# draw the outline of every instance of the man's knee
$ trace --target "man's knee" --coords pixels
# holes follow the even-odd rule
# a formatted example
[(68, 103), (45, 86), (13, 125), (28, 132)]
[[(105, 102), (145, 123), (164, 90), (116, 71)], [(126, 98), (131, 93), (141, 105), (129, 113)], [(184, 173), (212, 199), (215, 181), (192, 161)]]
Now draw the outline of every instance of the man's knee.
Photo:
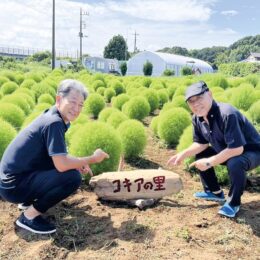
[(234, 171), (238, 173), (238, 172), (245, 171), (247, 167), (246, 162), (247, 161), (243, 160), (242, 156), (235, 156), (237, 157), (230, 158), (227, 162), (226, 164), (229, 172), (234, 172)]

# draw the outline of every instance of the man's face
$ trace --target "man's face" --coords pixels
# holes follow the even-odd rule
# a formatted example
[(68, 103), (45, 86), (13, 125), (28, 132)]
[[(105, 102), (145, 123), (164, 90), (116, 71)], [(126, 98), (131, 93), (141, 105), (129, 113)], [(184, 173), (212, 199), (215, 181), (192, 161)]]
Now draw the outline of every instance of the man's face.
[(210, 91), (207, 91), (203, 93), (203, 94), (191, 97), (187, 102), (192, 112), (196, 115), (200, 117), (206, 117), (212, 105), (212, 95)]
[(79, 115), (83, 107), (84, 103), (84, 99), (83, 95), (79, 92), (75, 90), (71, 90), (69, 94), (65, 97), (59, 96), (56, 97), (56, 105), (65, 123), (68, 123), (75, 120)]

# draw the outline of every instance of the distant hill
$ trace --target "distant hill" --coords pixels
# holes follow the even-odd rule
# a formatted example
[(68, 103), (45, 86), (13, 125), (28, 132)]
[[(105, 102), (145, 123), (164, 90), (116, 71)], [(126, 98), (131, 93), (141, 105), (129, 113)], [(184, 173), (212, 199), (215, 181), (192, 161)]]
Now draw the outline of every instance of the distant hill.
[(200, 49), (193, 49), (189, 50), (185, 48), (177, 46), (170, 47), (166, 47), (157, 51), (175, 54), (197, 58), (206, 61), (212, 65), (215, 70), (220, 64), (224, 63), (237, 62), (245, 59), (249, 56), (250, 52), (260, 52), (260, 34), (259, 34), (255, 36), (248, 36), (241, 39), (235, 42), (228, 47), (218, 46), (209, 47)]

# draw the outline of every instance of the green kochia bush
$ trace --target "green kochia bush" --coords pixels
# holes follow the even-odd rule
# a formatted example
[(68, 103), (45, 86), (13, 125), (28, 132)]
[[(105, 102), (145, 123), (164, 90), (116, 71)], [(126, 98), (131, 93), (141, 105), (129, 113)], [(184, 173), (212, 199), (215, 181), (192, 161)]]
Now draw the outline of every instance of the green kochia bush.
[(2, 98), (1, 103), (10, 103), (15, 105), (21, 108), (25, 114), (26, 115), (30, 114), (31, 108), (28, 102), (24, 96), (26, 96), (25, 95), (21, 93), (21, 94), (18, 93), (16, 94), (7, 95)]
[(52, 105), (55, 103), (55, 99), (49, 94), (45, 93), (47, 94), (42, 94), (38, 99), (38, 103), (48, 103)]
[(159, 99), (159, 108), (162, 108), (164, 104), (168, 102), (169, 101), (169, 97), (168, 92), (166, 89), (161, 89), (157, 91), (157, 92)]
[(12, 125), (0, 118), (0, 137), (1, 135), (0, 142), (0, 161), (1, 159), (3, 154), (9, 143), (13, 140), (17, 133), (15, 129)]
[(126, 94), (121, 94), (117, 96), (112, 98), (112, 106), (120, 110), (122, 109), (122, 106), (131, 98)]
[(116, 96), (116, 93), (114, 89), (112, 88), (107, 88), (106, 90), (105, 88), (104, 95), (106, 102), (110, 103), (112, 98), (112, 97)]
[(99, 120), (102, 122), (106, 122), (112, 113), (119, 111), (118, 109), (110, 107), (108, 107), (104, 108), (99, 114), (98, 119)]
[(115, 81), (117, 80), (113, 81), (109, 84), (111, 88), (113, 88), (115, 90), (116, 94), (117, 95), (121, 94), (125, 92), (125, 89), (123, 85), (120, 81)]
[(258, 102), (252, 103), (254, 104), (250, 107), (249, 111), (248, 111), (251, 117), (253, 122), (259, 124), (260, 124), (260, 100), (256, 101)]
[(150, 106), (146, 98), (138, 96), (138, 97), (131, 98), (130, 100), (123, 105), (122, 110), (129, 118), (134, 119), (141, 120), (147, 116), (149, 115), (150, 110)]
[(250, 84), (243, 83), (237, 88), (235, 90), (232, 94), (231, 101), (232, 105), (239, 109), (243, 109), (243, 110), (247, 111), (252, 104), (256, 101), (256, 98), (254, 94), (254, 87)]
[(25, 79), (20, 86), (22, 88), (27, 88), (29, 89), (35, 84), (37, 83), (32, 79)]
[(25, 118), (25, 115), (22, 109), (17, 106), (13, 104), (7, 103), (0, 103), (0, 117), (2, 118), (16, 128), (22, 127), (21, 126)]
[(122, 150), (122, 146), (120, 138), (116, 131), (112, 127), (105, 123), (99, 122), (90, 122), (82, 126), (72, 138), (71, 144), (69, 148), (70, 153), (76, 156), (90, 156), (97, 148), (101, 148), (104, 151), (109, 154), (110, 159), (105, 159), (102, 163), (96, 164), (91, 165), (92, 170), (95, 175), (105, 172), (109, 171), (113, 171), (117, 170)]
[(104, 82), (105, 81), (100, 80), (96, 80), (92, 83), (92, 87), (95, 91), (99, 90), (97, 89), (101, 87), (106, 87), (106, 86)]
[(158, 123), (160, 118), (158, 117), (160, 116), (157, 116), (153, 117), (153, 118), (150, 124), (150, 127), (155, 135), (158, 136)]
[(117, 130), (121, 138), (123, 147), (123, 153), (125, 158), (128, 159), (134, 158), (140, 156), (143, 152), (147, 142), (147, 137), (146, 135), (144, 126), (139, 121), (135, 120), (127, 120), (120, 124), (120, 125)]
[(108, 124), (112, 126), (116, 129), (121, 123), (128, 119), (128, 118), (123, 112), (119, 111), (117, 112), (115, 112), (110, 115), (107, 121)]
[(95, 117), (93, 118), (97, 118), (101, 110), (105, 107), (105, 103), (104, 99), (101, 95), (94, 93), (92, 94), (90, 94), (85, 103), (84, 108), (84, 109), (87, 114), (91, 114)]
[(0, 89), (1, 87), (1, 86), (5, 83), (9, 81), (9, 79), (5, 77), (1, 76), (0, 77)]
[(153, 113), (159, 106), (159, 99), (158, 95), (156, 91), (152, 89), (147, 89), (143, 94), (145, 98), (146, 98), (149, 103), (150, 107), (150, 112)]
[(1, 87), (1, 92), (4, 94), (2, 95), (7, 95), (12, 93), (17, 89), (18, 89), (19, 86), (14, 82), (8, 82), (4, 83)]
[(160, 117), (158, 124), (158, 133), (159, 137), (165, 141), (168, 145), (177, 145), (180, 137), (184, 129), (191, 123), (191, 119), (190, 115), (185, 109), (181, 108), (173, 108), (161, 114)]

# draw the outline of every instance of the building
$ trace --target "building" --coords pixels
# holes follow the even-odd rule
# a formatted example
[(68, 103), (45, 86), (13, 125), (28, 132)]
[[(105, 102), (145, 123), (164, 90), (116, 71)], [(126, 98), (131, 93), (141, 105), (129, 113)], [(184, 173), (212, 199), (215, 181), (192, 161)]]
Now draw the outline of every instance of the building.
[(116, 59), (109, 59), (98, 57), (87, 57), (83, 58), (83, 66), (87, 69), (91, 71), (105, 73), (109, 73), (118, 72), (120, 71), (119, 66), (119, 61)]
[(214, 69), (206, 62), (201, 60), (189, 57), (173, 54), (158, 52), (144, 51), (137, 54), (128, 60), (127, 67), (127, 75), (143, 75), (143, 65), (148, 61), (153, 64), (153, 69), (152, 76), (162, 76), (163, 72), (167, 69), (174, 70), (176, 76), (181, 76), (181, 69), (185, 66), (190, 66), (195, 74), (212, 73)]
[(251, 53), (249, 57), (246, 59), (242, 61), (244, 62), (260, 62), (260, 53)]

